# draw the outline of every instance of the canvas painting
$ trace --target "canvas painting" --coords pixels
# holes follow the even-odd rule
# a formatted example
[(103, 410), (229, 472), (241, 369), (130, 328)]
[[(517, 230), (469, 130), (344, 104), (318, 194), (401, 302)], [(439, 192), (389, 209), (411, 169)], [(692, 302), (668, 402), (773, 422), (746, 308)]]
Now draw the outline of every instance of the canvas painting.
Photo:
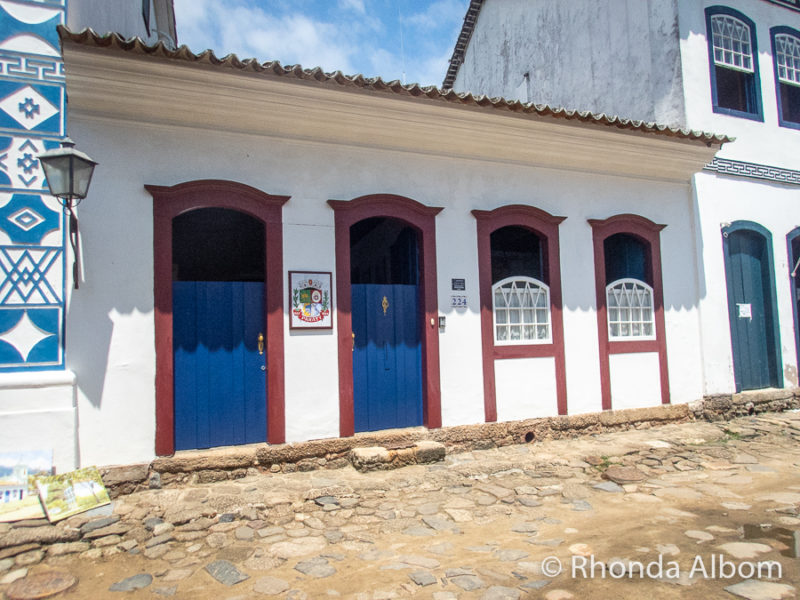
[(36, 450), (32, 451), (24, 451), (4, 452), (0, 453), (0, 522), (8, 522), (28, 519), (43, 518), (45, 515), (41, 506), (34, 481), (35, 477), (52, 475), (53, 469), (53, 455), (52, 450)]
[(110, 503), (110, 499), (96, 467), (88, 467), (60, 475), (36, 478), (36, 483), (41, 501), (48, 519), (54, 522), (90, 509)]

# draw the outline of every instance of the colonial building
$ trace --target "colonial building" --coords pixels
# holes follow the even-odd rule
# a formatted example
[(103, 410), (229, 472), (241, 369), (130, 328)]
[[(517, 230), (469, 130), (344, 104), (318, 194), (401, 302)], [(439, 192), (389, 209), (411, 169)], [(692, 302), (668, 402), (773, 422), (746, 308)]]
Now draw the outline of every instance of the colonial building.
[[(54, 448), (58, 470), (80, 465), (140, 462), (175, 451), (235, 444), (298, 441), (400, 427), (437, 427), (688, 402), (704, 395), (704, 332), (699, 313), (707, 295), (693, 201), (693, 175), (709, 163), (728, 138), (694, 130), (369, 79), (177, 49), (150, 26), (147, 41), (60, 27), (61, 79), (70, 103), (56, 134), (46, 131), (30, 139), (56, 142), (66, 131), (84, 151), (99, 161), (88, 197), (79, 206), (81, 271), (73, 271), (74, 249), (64, 238), (60, 207), (37, 181), (36, 200), (5, 208), (4, 233), (13, 225), (24, 232), (3, 242), (21, 254), (54, 249), (60, 279), (32, 269), (30, 289), (55, 289), (54, 307), (60, 320), (49, 335), (23, 297), (10, 307), (32, 323), (0, 336), (16, 353), (0, 378), (0, 417), (9, 445)], [(39, 117), (46, 104), (31, 93), (0, 104), (17, 122), (26, 123), (20, 104)], [(55, 359), (38, 362), (37, 344), (51, 344)], [(51, 224), (43, 227), (26, 207)]]
[(4, 432), (1, 450), (54, 449), (58, 470), (67, 470), (80, 463), (78, 437), (79, 419), (76, 372), (64, 355), (69, 293), (73, 279), (66, 220), (59, 202), (50, 196), (37, 156), (44, 151), (56, 148), (67, 133), (65, 76), (57, 27), (68, 22), (76, 31), (90, 25), (102, 31), (110, 30), (175, 47), (174, 17), (171, 0), (149, 0), (139, 3), (122, 0), (72, 0), (67, 16), (66, 0), (15, 0), (0, 2), (0, 196), (0, 402), (0, 427)]
[(798, 325), (799, 279), (794, 276), (800, 256), (800, 65), (800, 8), (795, 0), (680, 0), (671, 3), (654, 0), (602, 0), (598, 2), (561, 2), (557, 0), (472, 0), (443, 85), (445, 89), (573, 108), (696, 129), (722, 132), (736, 138), (691, 179), (691, 192), (685, 202), (695, 249), (695, 270), (685, 272), (685, 285), (697, 287), (701, 335), (700, 342), (704, 395), (771, 387), (796, 386), (800, 329)]

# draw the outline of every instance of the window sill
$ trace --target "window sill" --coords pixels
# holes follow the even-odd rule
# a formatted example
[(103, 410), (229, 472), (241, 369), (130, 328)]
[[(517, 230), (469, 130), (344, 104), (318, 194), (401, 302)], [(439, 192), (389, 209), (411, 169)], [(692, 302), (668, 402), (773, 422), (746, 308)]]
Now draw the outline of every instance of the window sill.
[(650, 339), (648, 340), (609, 341), (609, 354), (615, 354), (634, 353), (657, 352), (659, 351), (659, 344), (657, 339)]
[(750, 120), (758, 122), (764, 122), (763, 115), (762, 113), (751, 113), (717, 106), (713, 106), (713, 112), (717, 114)]
[(494, 346), (493, 351), (493, 359), (499, 359), (527, 358), (546, 357), (552, 357), (556, 355), (556, 344), (552, 342), (545, 344), (523, 344)]
[(783, 128), (787, 128), (791, 129), (800, 130), (800, 122), (785, 121), (781, 119), (779, 119), (779, 126)]

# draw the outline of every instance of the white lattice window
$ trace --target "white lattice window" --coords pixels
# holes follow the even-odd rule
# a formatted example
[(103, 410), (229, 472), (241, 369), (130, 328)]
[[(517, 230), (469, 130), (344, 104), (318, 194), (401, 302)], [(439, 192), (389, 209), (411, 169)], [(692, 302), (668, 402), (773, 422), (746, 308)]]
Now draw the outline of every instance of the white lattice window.
[(775, 36), (776, 60), (779, 80), (784, 83), (800, 86), (800, 39), (794, 36), (785, 34), (779, 34)]
[(552, 339), (551, 331), (549, 287), (541, 281), (528, 277), (518, 276), (504, 279), (493, 285), (494, 340), (497, 345), (527, 344), (537, 344), (550, 343)]
[(750, 73), (754, 71), (750, 31), (750, 27), (740, 20), (728, 15), (715, 15), (711, 17), (713, 44), (714, 64)]
[(653, 302), (653, 290), (650, 286), (638, 279), (626, 278), (614, 281), (606, 287), (609, 340), (655, 339), (655, 332)]

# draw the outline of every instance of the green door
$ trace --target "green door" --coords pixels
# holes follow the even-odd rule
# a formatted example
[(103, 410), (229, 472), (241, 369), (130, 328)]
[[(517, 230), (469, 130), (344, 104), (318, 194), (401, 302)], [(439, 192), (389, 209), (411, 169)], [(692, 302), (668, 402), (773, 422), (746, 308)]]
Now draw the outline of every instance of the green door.
[(780, 368), (780, 350), (778, 342), (777, 316), (771, 243), (771, 236), (767, 230), (757, 224), (748, 222), (737, 222), (723, 230), (730, 325), (736, 392), (771, 387), (781, 387)]

